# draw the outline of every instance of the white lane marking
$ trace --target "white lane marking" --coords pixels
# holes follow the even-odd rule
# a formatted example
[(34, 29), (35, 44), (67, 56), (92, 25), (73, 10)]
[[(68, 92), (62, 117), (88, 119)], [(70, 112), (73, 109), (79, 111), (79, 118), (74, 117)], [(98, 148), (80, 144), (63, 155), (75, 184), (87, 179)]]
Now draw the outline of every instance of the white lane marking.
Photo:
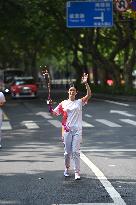
[(116, 205), (126, 205), (125, 201), (121, 198), (120, 194), (119, 194), (108, 180), (100, 170), (100, 169), (93, 164), (81, 151), (81, 155), (80, 156), (81, 158), (84, 162), (93, 172), (100, 181), (104, 187), (105, 189), (108, 193)]
[[(58, 128), (62, 127), (62, 123), (58, 120), (48, 120), (48, 122), (52, 124), (54, 126)], [(82, 121), (82, 126), (85, 127), (95, 127), (93, 125), (84, 121)]]
[(92, 115), (86, 114), (85, 113), (85, 117), (92, 118)]
[(90, 149), (83, 147), (82, 150), (84, 152), (136, 152), (136, 149)]
[(48, 120), (48, 122), (52, 124), (54, 126), (58, 128), (62, 127), (62, 125), (60, 121), (56, 120)]
[(120, 121), (130, 124), (136, 126), (136, 121), (135, 121), (128, 119), (120, 119)]
[(5, 130), (11, 130), (12, 129), (11, 125), (9, 121), (3, 121), (2, 124), (2, 128), (0, 129)]
[(35, 122), (31, 121), (23, 121), (22, 124), (24, 125), (29, 129), (38, 129), (39, 127)]
[(3, 112), (3, 120), (8, 120), (8, 116)]
[(11, 200), (0, 200), (0, 204), (2, 205), (6, 205), (10, 204), (8, 205), (13, 204), (20, 204), (20, 201), (15, 200), (17, 201), (13, 200), (15, 201)]
[(115, 104), (124, 106), (128, 106), (126, 107), (131, 106), (129, 104), (117, 102), (116, 101), (104, 100), (106, 102)]
[(103, 119), (97, 119), (95, 120), (110, 127), (123, 127), (120, 125), (107, 120)]
[(93, 125), (84, 121), (82, 121), (82, 126), (85, 127), (95, 127)]
[(111, 164), (107, 165), (110, 167), (115, 167), (117, 165)]
[(51, 113), (45, 112), (39, 112), (37, 113), (36, 114), (36, 115), (40, 115), (45, 118), (48, 119), (52, 119), (53, 117), (49, 114)]
[(123, 115), (130, 117), (134, 117), (135, 115), (128, 113), (127, 112), (127, 111), (114, 110), (110, 110), (110, 113), (115, 113)]
[[(61, 205), (118, 205), (120, 204), (108, 203), (80, 203), (76, 204), (58, 204)], [(59, 205), (57, 204), (51, 204), (54, 205)], [(122, 205), (121, 203), (120, 205)]]

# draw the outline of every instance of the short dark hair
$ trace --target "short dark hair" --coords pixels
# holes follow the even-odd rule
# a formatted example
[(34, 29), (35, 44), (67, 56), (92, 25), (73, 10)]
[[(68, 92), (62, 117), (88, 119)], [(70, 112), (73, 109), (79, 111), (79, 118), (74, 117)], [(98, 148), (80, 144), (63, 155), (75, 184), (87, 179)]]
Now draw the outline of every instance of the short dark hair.
[(72, 87), (74, 87), (77, 91), (77, 87), (74, 82), (70, 82), (67, 86), (67, 90), (68, 90)]

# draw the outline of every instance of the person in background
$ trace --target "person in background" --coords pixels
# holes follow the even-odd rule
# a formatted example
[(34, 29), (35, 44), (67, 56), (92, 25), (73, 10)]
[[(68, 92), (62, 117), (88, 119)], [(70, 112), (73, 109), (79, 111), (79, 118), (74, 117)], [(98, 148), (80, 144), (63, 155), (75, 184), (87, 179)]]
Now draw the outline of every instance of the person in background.
[(1, 142), (2, 140), (2, 133), (1, 129), (2, 127), (3, 113), (2, 108), (4, 105), (6, 101), (4, 94), (1, 92), (0, 93), (0, 149), (2, 146)]
[(82, 137), (82, 105), (83, 107), (86, 103), (87, 105), (88, 100), (91, 96), (91, 90), (89, 85), (87, 82), (88, 76), (89, 75), (84, 73), (83, 77), (82, 78), (82, 83), (86, 86), (86, 90), (87, 92), (85, 96), (80, 99), (76, 99), (77, 90), (74, 84), (72, 83), (69, 88), (68, 91), (68, 99), (65, 100), (58, 104), (58, 105), (54, 110), (52, 107), (52, 103), (49, 103), (49, 111), (52, 115), (59, 116), (57, 115), (62, 115), (62, 138), (64, 145), (64, 153), (65, 165), (64, 176), (67, 177), (69, 176), (70, 163), (71, 157), (72, 156), (74, 168), (75, 176), (75, 180), (81, 179), (80, 178), (80, 145)]

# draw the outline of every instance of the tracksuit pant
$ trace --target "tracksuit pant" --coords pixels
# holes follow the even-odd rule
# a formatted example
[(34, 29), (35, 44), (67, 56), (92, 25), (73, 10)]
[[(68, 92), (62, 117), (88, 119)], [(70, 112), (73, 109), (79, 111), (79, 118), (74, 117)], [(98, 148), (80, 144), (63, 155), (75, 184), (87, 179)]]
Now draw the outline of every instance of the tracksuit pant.
[(68, 132), (64, 131), (64, 155), (65, 163), (65, 167), (68, 168), (70, 167), (70, 160), (72, 154), (72, 156), (74, 168), (75, 173), (79, 173), (80, 171), (80, 138), (79, 134), (77, 130), (71, 131), (71, 130)]
[(0, 119), (0, 145), (1, 143), (2, 137), (2, 133), (1, 129), (2, 125), (2, 119)]
[(1, 145), (2, 135), (2, 131), (1, 130), (2, 126), (3, 114), (1, 107), (0, 110), (0, 143)]

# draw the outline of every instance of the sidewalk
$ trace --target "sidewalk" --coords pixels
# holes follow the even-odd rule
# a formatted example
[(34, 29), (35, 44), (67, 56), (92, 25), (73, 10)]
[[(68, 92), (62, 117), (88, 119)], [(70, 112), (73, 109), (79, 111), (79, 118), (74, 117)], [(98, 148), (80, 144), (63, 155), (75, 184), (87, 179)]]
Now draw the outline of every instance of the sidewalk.
[(93, 97), (101, 99), (106, 99), (120, 101), (121, 101), (136, 102), (136, 96), (125, 96), (119, 95), (105, 94), (99, 93), (95, 93), (94, 92)]

